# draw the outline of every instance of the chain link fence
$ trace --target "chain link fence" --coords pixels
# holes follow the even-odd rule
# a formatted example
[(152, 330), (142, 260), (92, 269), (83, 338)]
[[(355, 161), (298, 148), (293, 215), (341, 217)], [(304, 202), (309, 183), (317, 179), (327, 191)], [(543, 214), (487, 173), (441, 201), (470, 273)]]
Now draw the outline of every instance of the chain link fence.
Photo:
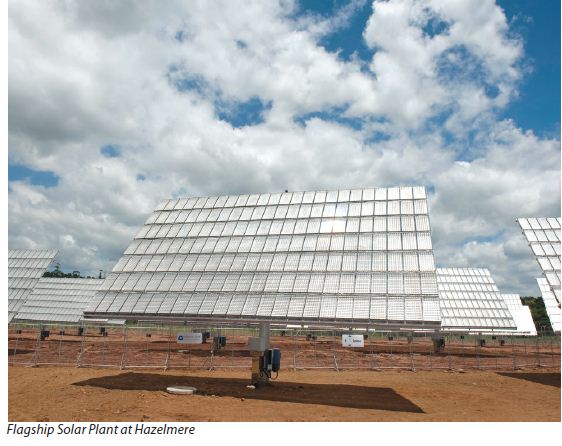
[[(244, 327), (230, 327), (139, 325), (110, 326), (90, 325), (9, 324), (8, 349), (9, 364), (13, 366), (40, 366), (53, 365), (87, 367), (109, 367), (121, 369), (148, 368), (173, 369), (187, 368), (208, 370), (226, 368), (251, 369), (251, 357), (247, 345), (248, 336), (258, 336), (258, 328)], [(339, 330), (288, 329), (271, 329), (270, 346), (281, 349), (282, 357), (281, 365), (284, 370), (327, 369), (339, 370), (350, 369), (381, 370), (386, 369), (427, 370), (509, 370), (540, 367), (560, 367), (560, 336), (550, 335), (528, 336), (460, 334), (445, 334), (394, 332), (371, 332), (364, 334), (364, 347), (354, 348), (342, 347), (341, 334), (350, 332)], [(202, 332), (205, 342), (201, 344), (177, 344), (177, 333)], [(220, 346), (213, 340), (217, 337), (226, 337), (226, 346)], [(439, 337), (445, 342), (439, 346)]]

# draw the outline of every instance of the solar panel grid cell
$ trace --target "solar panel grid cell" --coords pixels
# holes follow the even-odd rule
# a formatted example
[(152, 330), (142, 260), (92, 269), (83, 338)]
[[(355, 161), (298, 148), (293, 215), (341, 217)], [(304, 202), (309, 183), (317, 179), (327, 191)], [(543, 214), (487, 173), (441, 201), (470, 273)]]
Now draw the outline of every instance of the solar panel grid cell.
[(560, 218), (540, 218), (518, 218), (517, 220), (523, 232), (536, 259), (539, 264), (550, 287), (550, 291), (560, 305), (560, 269), (561, 265), (560, 258)]
[[(441, 310), (443, 314), (442, 325), (443, 329), (468, 329), (517, 328), (511, 315), (488, 270), (480, 268), (442, 268), (436, 270)], [(496, 308), (500, 311), (490, 311), (489, 308)]]
[[(127, 249), (113, 271), (118, 277), (110, 281), (110, 289), (119, 292), (132, 291), (141, 284), (138, 291), (159, 293), (178, 292), (218, 292), (220, 302), (224, 293), (233, 292), (259, 296), (261, 292), (274, 293), (270, 314), (269, 305), (261, 306), (259, 317), (269, 314), (291, 316), (306, 308), (307, 317), (319, 317), (315, 309), (320, 303), (313, 294), (331, 293), (335, 296), (398, 293), (417, 293), (421, 299), (436, 293), (434, 266), (424, 188), (365, 189), (195, 198), (171, 200), (159, 206)], [(358, 310), (344, 313), (364, 319), (372, 310), (365, 310), (365, 300), (358, 300)], [(420, 281), (419, 272), (422, 268), (433, 280)], [(245, 314), (249, 316), (254, 304), (248, 301)], [(414, 321), (422, 320), (422, 310), (408, 314), (419, 316)], [(195, 314), (187, 304), (182, 314)], [(171, 305), (172, 314), (184, 305)], [(386, 274), (387, 266), (395, 270), (395, 275)], [(126, 276), (137, 270), (141, 277)], [(438, 322), (438, 315), (426, 321)], [(403, 271), (417, 274), (404, 277)], [(292, 305), (300, 292), (302, 298)]]
[(562, 324), (562, 320), (561, 311), (558, 302), (554, 293), (553, 292), (547, 279), (543, 278), (537, 278), (537, 282), (539, 286), (546, 311), (552, 327), (553, 331), (560, 333)]

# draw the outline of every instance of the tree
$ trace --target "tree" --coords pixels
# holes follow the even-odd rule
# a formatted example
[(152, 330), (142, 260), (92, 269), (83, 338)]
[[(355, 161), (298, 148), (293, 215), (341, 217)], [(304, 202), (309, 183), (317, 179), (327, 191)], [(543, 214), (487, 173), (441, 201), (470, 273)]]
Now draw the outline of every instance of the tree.
[[(86, 277), (82, 276), (79, 270), (75, 270), (70, 273), (64, 273), (60, 268), (60, 263), (55, 263), (53, 271), (48, 271), (43, 274), (43, 277), (60, 278), (84, 278)], [(97, 277), (88, 275), (87, 278), (93, 279)], [(101, 269), (99, 278), (103, 278), (101, 276)]]
[(549, 334), (553, 333), (551, 325), (542, 297), (523, 296), (521, 299), (524, 305), (529, 306), (534, 323), (538, 331), (544, 330), (544, 333)]

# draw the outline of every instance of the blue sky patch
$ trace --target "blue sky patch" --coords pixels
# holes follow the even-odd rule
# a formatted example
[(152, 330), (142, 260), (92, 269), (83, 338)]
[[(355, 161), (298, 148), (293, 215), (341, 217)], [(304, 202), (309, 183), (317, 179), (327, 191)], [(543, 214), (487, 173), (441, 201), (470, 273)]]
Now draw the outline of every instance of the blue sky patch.
[(102, 155), (108, 158), (113, 158), (122, 156), (121, 155), (121, 150), (118, 146), (114, 145), (106, 145), (102, 147), (101, 146), (100, 152)]
[(450, 25), (445, 21), (435, 16), (430, 19), (422, 29), (425, 35), (432, 38), (440, 34), (447, 33), (449, 29)]
[(238, 128), (246, 126), (256, 125), (264, 122), (264, 115), (272, 106), (272, 102), (270, 101), (263, 102), (259, 97), (254, 97), (244, 102), (224, 102), (219, 100), (214, 103), (217, 110), (217, 115), (220, 120), (230, 123), (233, 127)]
[(193, 91), (203, 96), (205, 92), (209, 90), (207, 82), (200, 76), (192, 74), (186, 73), (184, 69), (180, 65), (172, 64), (169, 68), (166, 76), (169, 83), (178, 91)]
[(184, 30), (180, 30), (176, 32), (174, 36), (175, 40), (176, 40), (181, 43), (185, 41), (187, 38), (187, 34)]
[[(347, 61), (351, 59), (354, 53), (360, 60), (369, 61), (373, 58), (374, 50), (367, 46), (363, 38), (363, 31), (372, 12), (372, 1), (366, 1), (361, 5), (360, 3), (358, 8), (351, 17), (347, 26), (335, 30), (331, 33), (323, 37), (318, 43), (330, 52), (339, 52), (339, 57)], [(327, 18), (335, 13), (350, 2), (340, 0), (335, 0), (329, 1), (325, 0), (301, 1), (300, 6), (302, 12), (320, 15)]]
[(311, 119), (316, 118), (323, 120), (323, 121), (334, 122), (347, 126), (356, 130), (361, 130), (363, 126), (364, 122), (361, 118), (342, 116), (346, 108), (344, 107), (337, 107), (329, 110), (312, 112), (300, 115), (294, 117), (294, 122), (302, 126), (305, 126), (307, 121)]
[[(219, 90), (215, 90), (200, 76), (182, 72), (182, 68), (173, 64), (169, 69), (167, 75), (168, 81), (179, 91), (192, 91), (204, 96), (212, 97), (218, 119), (230, 123), (233, 127), (238, 128), (251, 125), (256, 125), (264, 122), (264, 115), (272, 106), (272, 101), (264, 101), (257, 97), (253, 97), (246, 101), (235, 101), (224, 98), (223, 93)], [(245, 48), (246, 44), (241, 41), (236, 41), (237, 45), (241, 48)], [(181, 72), (181, 76), (177, 74)]]
[(371, 133), (368, 137), (364, 138), (364, 143), (367, 144), (375, 144), (383, 142), (388, 141), (391, 139), (391, 135), (388, 134), (383, 132), (377, 131)]
[(461, 81), (472, 82), (476, 81), (480, 84), (484, 84), (485, 74), (484, 67), (481, 60), (474, 55), (463, 45), (457, 45), (441, 53), (436, 63), (439, 79), (444, 82), (450, 82), (456, 84)]
[(33, 185), (47, 187), (55, 187), (59, 184), (60, 177), (51, 171), (45, 171), (35, 170), (29, 167), (22, 165), (9, 163), (8, 168), (8, 177), (9, 181), (27, 181)]
[(498, 241), (505, 233), (505, 230), (503, 230), (491, 235), (478, 236), (474, 236), (466, 239), (462, 242), (461, 241), (461, 246), (463, 246), (468, 243), (475, 242), (479, 244), (489, 243), (493, 243)]
[(501, 114), (499, 118), (513, 118), (524, 130), (531, 129), (538, 135), (560, 139), (561, 60), (560, 31), (560, 25), (561, 5), (560, 1), (497, 0), (507, 16), (510, 27), (514, 33), (522, 38), (524, 44), (525, 60), (532, 66), (532, 70), (524, 76), (521, 82), (518, 95)]
[(175, 88), (179, 91), (194, 91), (200, 94), (203, 94), (205, 89), (206, 85), (205, 81), (203, 79), (196, 76), (191, 77), (184, 77), (180, 79), (174, 79), (172, 82)]

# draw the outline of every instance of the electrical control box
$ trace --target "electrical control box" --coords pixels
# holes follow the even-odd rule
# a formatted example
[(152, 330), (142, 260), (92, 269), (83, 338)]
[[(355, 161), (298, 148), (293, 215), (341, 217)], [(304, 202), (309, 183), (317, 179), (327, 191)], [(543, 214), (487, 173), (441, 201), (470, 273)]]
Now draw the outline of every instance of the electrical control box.
[(278, 372), (280, 368), (281, 353), (279, 348), (272, 348), (274, 349), (269, 349), (265, 351), (262, 360), (262, 370), (268, 373), (273, 372)]
[(280, 349), (276, 348), (274, 348), (269, 350), (269, 364), (271, 368), (270, 370), (274, 372), (278, 372), (280, 368), (281, 357), (281, 353)]
[(434, 339), (433, 337), (434, 351), (437, 352), (441, 352), (444, 350), (445, 346), (445, 339), (442, 337), (435, 337)]

